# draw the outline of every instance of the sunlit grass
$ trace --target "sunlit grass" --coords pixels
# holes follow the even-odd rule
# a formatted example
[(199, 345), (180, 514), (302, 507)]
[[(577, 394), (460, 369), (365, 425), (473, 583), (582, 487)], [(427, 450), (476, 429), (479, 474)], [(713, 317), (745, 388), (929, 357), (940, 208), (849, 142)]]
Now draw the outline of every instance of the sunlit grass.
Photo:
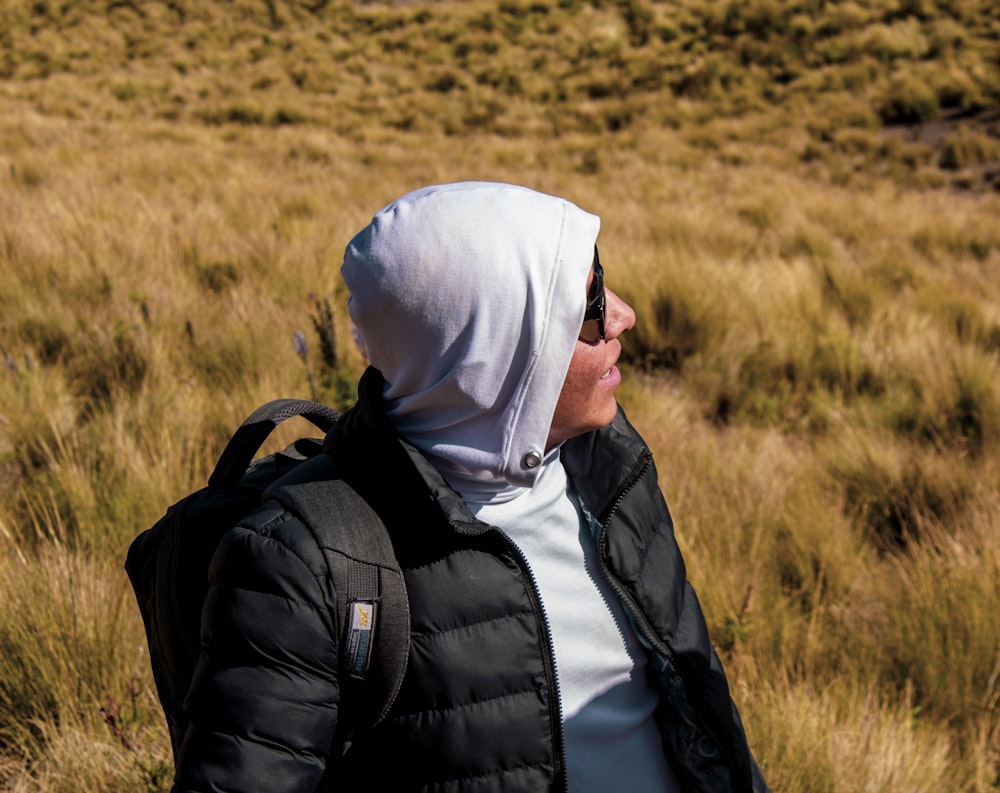
[[(338, 268), (346, 242), (384, 203), (421, 184), (470, 178), (513, 181), (565, 196), (602, 216), (601, 250), (609, 285), (634, 305), (640, 318), (625, 347), (621, 400), (653, 448), (685, 556), (753, 744), (777, 791), (949, 790), (986, 793), (999, 787), (1000, 515), (1000, 198), (992, 188), (996, 135), (976, 114), (999, 101), (996, 23), (987, 3), (793, 3), (503, 2), (269, 4), (238, 0), (230, 3), (0, 3), (7, 25), (0, 37), (0, 519), (0, 787), (14, 791), (169, 790), (169, 748), (148, 669), (141, 624), (122, 567), (126, 545), (174, 500), (204, 482), (231, 429), (260, 403), (276, 396), (315, 396), (343, 408), (364, 362), (351, 340)], [(945, 119), (951, 125), (938, 140), (923, 134)], [(927, 127), (887, 127), (916, 118)], [(282, 431), (276, 445), (306, 429)]]

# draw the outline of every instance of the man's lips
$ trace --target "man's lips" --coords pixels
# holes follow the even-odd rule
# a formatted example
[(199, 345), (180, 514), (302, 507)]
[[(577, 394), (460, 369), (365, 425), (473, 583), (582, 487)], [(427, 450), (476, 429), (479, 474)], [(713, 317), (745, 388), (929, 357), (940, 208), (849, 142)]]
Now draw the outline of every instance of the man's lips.
[(622, 352), (621, 343), (616, 339), (609, 343), (610, 350), (613, 354), (608, 367), (601, 376), (599, 380), (604, 380), (608, 378), (613, 374), (618, 375), (619, 373), (617, 366), (618, 361)]

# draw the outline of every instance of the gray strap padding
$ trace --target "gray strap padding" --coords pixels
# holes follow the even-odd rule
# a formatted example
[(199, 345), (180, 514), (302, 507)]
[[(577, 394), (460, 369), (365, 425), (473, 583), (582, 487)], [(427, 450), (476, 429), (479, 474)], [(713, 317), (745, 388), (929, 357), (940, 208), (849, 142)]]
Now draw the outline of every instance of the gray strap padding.
[[(377, 623), (374, 630), (370, 667), (363, 682), (341, 677), (342, 694), (357, 703), (354, 718), (360, 728), (373, 726), (384, 718), (402, 685), (408, 659), (410, 618), (405, 583), (387, 529), (370, 505), (346, 482), (337, 478), (321, 479), (287, 485), (268, 493), (310, 528), (326, 558), (337, 598), (339, 640), (344, 654), (351, 601), (370, 601), (377, 604)], [(335, 466), (326, 453), (305, 464), (313, 468)]]
[(299, 416), (307, 419), (325, 434), (336, 421), (339, 415), (335, 410), (319, 403), (300, 399), (285, 398), (271, 401), (260, 407), (249, 416), (233, 434), (221, 455), (208, 483), (210, 489), (223, 490), (237, 487), (254, 457), (264, 442), (279, 424), (292, 417)]

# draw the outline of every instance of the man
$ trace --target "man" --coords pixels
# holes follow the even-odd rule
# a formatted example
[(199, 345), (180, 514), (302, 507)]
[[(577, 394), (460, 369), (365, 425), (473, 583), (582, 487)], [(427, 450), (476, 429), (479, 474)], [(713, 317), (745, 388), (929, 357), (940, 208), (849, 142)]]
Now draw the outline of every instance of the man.
[(314, 540), (295, 519), (235, 530), (219, 549), (205, 611), (203, 654), (188, 702), (193, 722), (179, 756), (176, 791), (434, 790), (439, 791), (765, 791), (694, 593), (688, 585), (650, 453), (615, 402), (621, 335), (635, 323), (633, 310), (606, 287), (596, 246), (600, 219), (561, 199), (511, 185), (469, 182), (423, 188), (383, 208), (348, 246), (342, 266), (352, 319), (363, 338), (372, 365), (359, 383), (359, 400), (328, 440), (354, 461), (351, 483), (387, 524), (407, 584), (411, 643), (406, 678), (387, 716), (375, 729), (354, 734), (338, 674), (338, 628), (330, 615), (334, 589)]

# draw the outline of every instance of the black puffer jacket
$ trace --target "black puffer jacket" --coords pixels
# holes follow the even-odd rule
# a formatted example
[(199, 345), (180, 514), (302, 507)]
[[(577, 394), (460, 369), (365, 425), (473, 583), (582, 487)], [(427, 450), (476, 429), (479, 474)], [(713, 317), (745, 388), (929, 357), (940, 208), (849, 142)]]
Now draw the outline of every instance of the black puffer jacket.
[[(334, 586), (312, 535), (296, 520), (264, 510), (265, 519), (231, 531), (216, 554), (203, 621), (204, 648), (188, 701), (192, 723), (179, 757), (175, 793), (194, 791), (305, 793), (312, 790), (543, 791), (564, 789), (560, 712), (548, 635), (537, 595), (521, 555), (504, 534), (474, 519), (461, 499), (418, 452), (398, 436), (380, 411), (381, 378), (372, 370), (362, 379), (361, 400), (327, 439), (357, 460), (353, 482), (389, 526), (405, 576), (410, 606), (411, 644), (407, 677), (387, 719), (370, 732), (349, 737), (349, 706), (341, 707)], [(599, 547), (605, 573), (622, 598), (652, 656), (653, 684), (662, 697), (657, 713), (668, 755), (686, 791), (767, 791), (752, 758), (719, 661), (711, 647), (700, 607), (689, 585), (648, 449), (620, 412), (613, 425), (566, 443), (562, 457), (570, 478), (604, 528)]]

